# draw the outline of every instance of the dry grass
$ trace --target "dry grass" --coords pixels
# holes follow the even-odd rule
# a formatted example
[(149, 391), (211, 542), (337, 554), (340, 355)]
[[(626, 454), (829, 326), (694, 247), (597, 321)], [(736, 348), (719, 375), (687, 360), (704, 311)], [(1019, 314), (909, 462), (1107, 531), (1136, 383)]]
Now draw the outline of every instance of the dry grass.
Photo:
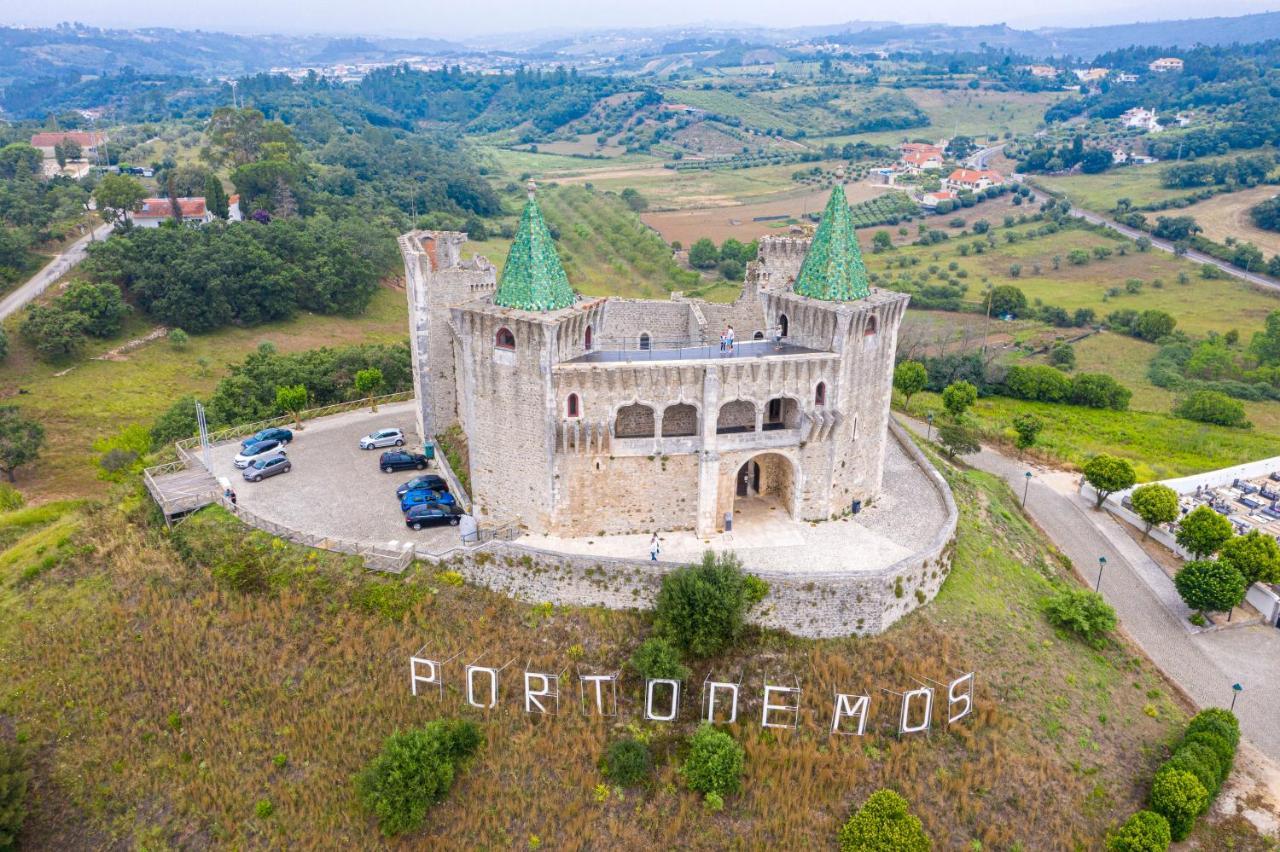
[[(375, 847), (384, 843), (356, 805), (350, 780), (389, 732), (442, 716), (466, 715), (456, 673), (443, 703), (409, 696), (405, 681), (406, 657), (418, 647), (553, 665), (617, 665), (648, 629), (643, 614), (560, 608), (549, 614), (481, 590), (452, 586), (421, 565), (406, 579), (367, 578), (350, 562), (247, 536), (221, 511), (206, 511), (169, 539), (130, 497), (121, 506), (87, 515), (38, 554), (20, 539), (0, 566), (0, 657), (7, 665), (0, 712), (38, 747), (38, 779), (27, 843), (35, 849), (109, 845)], [(694, 679), (742, 670), (749, 700), (734, 731), (747, 750), (746, 786), (721, 814), (708, 813), (677, 779), (681, 737), (692, 729), (698, 699), (688, 695), (679, 725), (646, 725), (637, 718), (635, 678), (625, 681), (624, 720), (651, 736), (659, 768), (652, 788), (596, 798), (597, 761), (615, 726), (575, 715), (570, 689), (560, 718), (532, 718), (519, 711), (513, 689), (484, 723), (489, 743), (430, 818), (427, 834), (403, 845), (520, 848), (535, 838), (551, 849), (670, 847), (698, 849), (828, 846), (851, 807), (878, 786), (894, 786), (910, 799), (940, 849), (981, 841), (984, 849), (1093, 847), (1108, 825), (1137, 807), (1162, 745), (1183, 715), (1146, 662), (1119, 645), (1099, 654), (1052, 632), (1035, 604), (1066, 570), (1023, 520), (1005, 486), (981, 474), (953, 475), (963, 512), (955, 568), (937, 602), (877, 639), (810, 642), (775, 634), (758, 635), (731, 656), (694, 666)], [(879, 687), (903, 688), (917, 678), (944, 680), (971, 667), (978, 672), (978, 711), (951, 731), (899, 741), (882, 729), (892, 713)], [(797, 732), (763, 732), (756, 723), (761, 679), (791, 673), (804, 685), (805, 722)], [(863, 740), (827, 737), (830, 689), (872, 690), (878, 728)], [(256, 596), (228, 592), (210, 580), (208, 568), (253, 553), (276, 567), (275, 591)], [(57, 557), (36, 579), (19, 580), (26, 561)], [(269, 819), (256, 818), (253, 804), (264, 797), (276, 806)]]
[(1280, 253), (1280, 233), (1259, 228), (1253, 222), (1250, 211), (1255, 206), (1277, 195), (1277, 188), (1273, 185), (1264, 185), (1232, 193), (1221, 194), (1183, 209), (1172, 211), (1169, 215), (1191, 215), (1201, 225), (1207, 238), (1223, 244), (1228, 237), (1233, 237), (1242, 242), (1251, 242), (1268, 255)]

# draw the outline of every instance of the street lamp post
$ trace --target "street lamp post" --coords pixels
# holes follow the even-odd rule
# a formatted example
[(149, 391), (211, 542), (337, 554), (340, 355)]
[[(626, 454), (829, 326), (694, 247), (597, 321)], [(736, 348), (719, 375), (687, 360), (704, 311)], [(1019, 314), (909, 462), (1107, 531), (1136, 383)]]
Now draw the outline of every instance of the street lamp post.
[(1244, 688), (1239, 682), (1232, 685), (1233, 695), (1230, 710), (1233, 714), (1237, 698)]
[(934, 419), (934, 415), (930, 412), (927, 416), (928, 431), (927, 440), (931, 440), (932, 432), (932, 424)]
[(1095, 588), (1095, 592), (1100, 592), (1100, 588), (1103, 571), (1105, 568), (1107, 561), (1105, 556), (1100, 556), (1098, 560), (1099, 564), (1099, 570)]
[(1024, 495), (1022, 501), (1022, 507), (1025, 508), (1026, 503), (1029, 490), (1029, 485), (1033, 475), (1029, 470), (1025, 474)]

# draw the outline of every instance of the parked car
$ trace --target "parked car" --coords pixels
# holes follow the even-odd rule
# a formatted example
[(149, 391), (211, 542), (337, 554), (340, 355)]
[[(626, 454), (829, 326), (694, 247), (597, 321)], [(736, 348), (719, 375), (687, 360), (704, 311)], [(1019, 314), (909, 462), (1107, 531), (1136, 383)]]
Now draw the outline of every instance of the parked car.
[(397, 428), (388, 428), (378, 430), (361, 438), (359, 442), (360, 448), (365, 450), (391, 446), (403, 446), (406, 442), (402, 430)]
[(235, 456), (233, 463), (237, 468), (244, 469), (255, 459), (277, 454), (285, 455), (282, 443), (276, 440), (266, 440), (247, 445)]
[(388, 473), (400, 470), (415, 469), (422, 470), (426, 468), (428, 463), (428, 456), (418, 453), (411, 453), (403, 450), (385, 452), (381, 455), (379, 464), (382, 471)]
[(409, 491), (424, 489), (447, 492), (450, 490), (448, 485), (444, 479), (437, 475), (429, 474), (416, 477), (400, 485), (396, 491), (397, 500), (401, 498)]
[(272, 440), (278, 441), (285, 446), (293, 440), (293, 432), (287, 428), (271, 427), (259, 431), (253, 435), (246, 438), (241, 442), (242, 448), (255, 443)]
[(426, 503), (411, 507), (405, 517), (406, 525), (412, 529), (419, 530), (425, 526), (445, 524), (457, 526), (463, 513), (461, 508), (455, 504)]
[(251, 482), (256, 482), (268, 477), (291, 471), (291, 462), (283, 453), (272, 456), (259, 458), (252, 461), (243, 473), (244, 479)]
[(423, 489), (409, 492), (405, 494), (400, 503), (402, 512), (407, 512), (412, 506), (428, 503), (439, 503), (443, 505), (456, 505), (456, 500), (450, 493)]

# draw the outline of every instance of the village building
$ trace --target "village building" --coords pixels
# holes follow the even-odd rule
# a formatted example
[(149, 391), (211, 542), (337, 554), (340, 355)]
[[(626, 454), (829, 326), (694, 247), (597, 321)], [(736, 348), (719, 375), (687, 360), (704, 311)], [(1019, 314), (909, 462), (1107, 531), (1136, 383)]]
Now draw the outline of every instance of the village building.
[(104, 133), (98, 132), (70, 131), (54, 131), (34, 134), (29, 141), (31, 145), (41, 151), (44, 159), (52, 159), (56, 157), (56, 150), (58, 146), (65, 146), (69, 141), (79, 146), (82, 158), (91, 158), (95, 156), (99, 147), (107, 142), (108, 138)]
[(921, 197), (920, 206), (930, 209), (936, 209), (939, 203), (948, 201), (953, 203), (958, 202), (958, 197), (956, 193), (944, 190), (940, 190), (926, 193)]
[[(174, 218), (172, 202), (167, 198), (146, 198), (139, 209), (128, 214), (128, 219), (135, 227), (154, 228), (165, 222)], [(184, 197), (177, 199), (181, 213), (182, 222), (190, 224), (204, 224), (213, 220), (214, 216), (207, 208), (205, 197)]]
[(1125, 127), (1137, 129), (1153, 133), (1160, 132), (1164, 129), (1160, 124), (1154, 111), (1140, 107), (1136, 107), (1128, 110), (1119, 117)]
[(1150, 71), (1161, 73), (1164, 72), (1181, 72), (1184, 67), (1184, 62), (1181, 58), (1169, 57), (1162, 57), (1154, 60), (1147, 66)]
[(1032, 76), (1040, 78), (1052, 78), (1059, 75), (1059, 70), (1053, 66), (1036, 64), (1024, 67)]
[(988, 169), (978, 170), (965, 168), (961, 168), (953, 171), (943, 182), (943, 188), (955, 192), (974, 192), (981, 191), (993, 186), (998, 186), (1004, 184), (1004, 179), (998, 172)]
[(708, 537), (725, 530), (731, 519), (779, 515), (797, 521), (818, 522), (855, 512), (881, 494), (889, 429), (889, 407), (898, 327), (910, 297), (870, 286), (842, 186), (835, 187), (812, 238), (762, 237), (739, 299), (727, 305), (674, 296), (668, 301), (584, 297), (573, 291), (531, 187), (505, 267), (499, 271), (483, 257), (461, 258), (462, 232), (414, 231), (402, 236), (420, 434), (460, 433), (465, 444), (473, 512), (482, 523), (509, 522), (534, 533), (576, 537), (687, 529)]

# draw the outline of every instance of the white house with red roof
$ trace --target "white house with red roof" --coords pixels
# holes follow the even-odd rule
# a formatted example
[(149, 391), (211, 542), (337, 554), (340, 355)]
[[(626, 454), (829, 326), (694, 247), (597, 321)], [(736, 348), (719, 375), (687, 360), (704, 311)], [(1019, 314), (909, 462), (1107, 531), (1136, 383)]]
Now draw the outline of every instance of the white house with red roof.
[(945, 150), (943, 146), (925, 143), (904, 143), (899, 147), (900, 153), (900, 161), (903, 171), (914, 174), (924, 171), (939, 170), (943, 167), (943, 163)]
[[(173, 218), (171, 201), (166, 198), (148, 198), (143, 200), (141, 208), (129, 214), (129, 219), (135, 227), (153, 228)], [(214, 216), (207, 208), (205, 197), (184, 197), (177, 199), (183, 223), (204, 224), (213, 220)]]
[(34, 134), (31, 138), (30, 144), (41, 151), (46, 160), (56, 157), (56, 147), (71, 141), (78, 144), (84, 157), (94, 156), (98, 147), (106, 143), (109, 139), (104, 133), (98, 132), (70, 131), (53, 131)]
[(989, 187), (1003, 185), (1004, 179), (998, 172), (988, 169), (980, 170), (961, 168), (953, 171), (943, 182), (943, 187), (954, 192), (973, 192), (985, 190)]
[(922, 197), (920, 203), (922, 207), (929, 209), (936, 209), (939, 203), (945, 201), (958, 202), (958, 197), (956, 193), (948, 190), (940, 190), (926, 193)]

